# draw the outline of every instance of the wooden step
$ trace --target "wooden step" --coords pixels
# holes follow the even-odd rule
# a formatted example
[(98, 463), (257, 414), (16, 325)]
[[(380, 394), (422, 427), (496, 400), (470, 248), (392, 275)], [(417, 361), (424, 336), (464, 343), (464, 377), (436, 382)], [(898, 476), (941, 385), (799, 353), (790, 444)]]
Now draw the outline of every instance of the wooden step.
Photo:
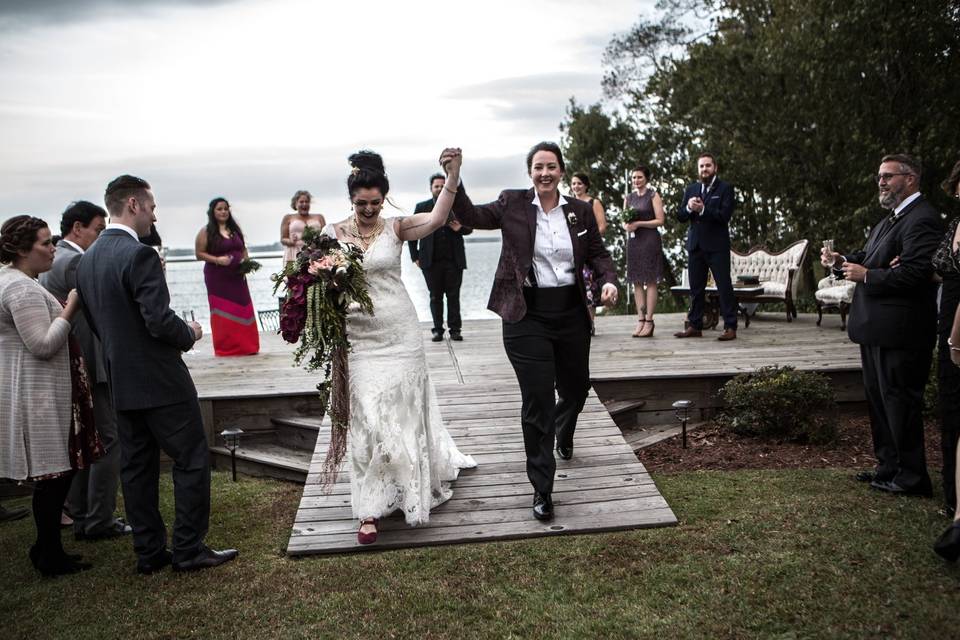
[(316, 446), (318, 435), (321, 429), (320, 421), (313, 419), (303, 419), (293, 417), (289, 418), (271, 418), (271, 423), (275, 426), (276, 436), (276, 443), (294, 449), (312, 453)]
[[(275, 443), (242, 443), (236, 452), (237, 472), (247, 475), (276, 478), (303, 484), (306, 480), (313, 451), (306, 451), (285, 446)], [(209, 447), (215, 468), (229, 471), (231, 467), (231, 454), (228, 448), (220, 446)]]

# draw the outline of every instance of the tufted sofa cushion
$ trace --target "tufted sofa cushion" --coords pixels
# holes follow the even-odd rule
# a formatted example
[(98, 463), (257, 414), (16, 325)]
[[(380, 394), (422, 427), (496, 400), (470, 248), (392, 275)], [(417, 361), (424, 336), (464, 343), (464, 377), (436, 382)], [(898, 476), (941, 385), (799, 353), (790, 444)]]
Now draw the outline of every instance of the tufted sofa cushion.
[[(731, 252), (731, 272), (734, 282), (738, 275), (755, 275), (759, 277), (760, 283), (764, 288), (764, 296), (785, 297), (787, 283), (789, 279), (790, 270), (798, 270), (808, 245), (807, 239), (795, 243), (779, 254), (772, 254), (762, 249), (757, 249), (746, 254)], [(796, 299), (799, 278), (793, 278), (791, 295)]]
[(815, 293), (815, 298), (822, 303), (828, 305), (838, 305), (842, 302), (849, 304), (852, 302), (853, 294), (855, 287), (855, 283), (847, 280), (837, 280), (826, 277), (819, 281), (818, 285), (818, 289)]

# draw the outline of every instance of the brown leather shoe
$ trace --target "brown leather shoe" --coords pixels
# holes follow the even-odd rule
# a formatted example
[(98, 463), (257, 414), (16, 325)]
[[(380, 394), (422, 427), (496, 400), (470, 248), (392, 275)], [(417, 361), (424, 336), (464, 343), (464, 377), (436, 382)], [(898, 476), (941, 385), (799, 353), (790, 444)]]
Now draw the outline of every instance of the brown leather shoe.
[(679, 338), (702, 337), (702, 331), (694, 328), (692, 326), (688, 326), (687, 328), (680, 332), (673, 333), (675, 337)]
[(731, 328), (727, 328), (716, 340), (722, 341), (726, 341), (735, 340), (737, 336), (736, 333), (736, 329)]

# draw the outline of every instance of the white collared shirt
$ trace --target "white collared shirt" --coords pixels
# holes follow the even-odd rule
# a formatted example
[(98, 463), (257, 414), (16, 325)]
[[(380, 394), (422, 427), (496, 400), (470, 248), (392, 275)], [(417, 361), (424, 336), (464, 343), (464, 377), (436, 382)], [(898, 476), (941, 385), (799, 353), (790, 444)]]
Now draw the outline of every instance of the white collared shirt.
[(62, 241), (66, 243), (76, 250), (78, 253), (82, 254), (86, 253), (84, 249), (72, 241), (62, 237)]
[(126, 232), (132, 236), (139, 243), (139, 238), (135, 230), (128, 226), (118, 223), (108, 223), (105, 228), (105, 230), (116, 229), (120, 229)]
[(915, 200), (921, 196), (920, 192), (916, 192), (905, 199), (895, 208), (893, 214), (895, 218), (899, 217), (902, 210)]
[(558, 194), (559, 198), (557, 206), (548, 212), (544, 211), (538, 195), (535, 191), (532, 203), (537, 207), (537, 218), (533, 260), (533, 268), (538, 288), (551, 288), (575, 285), (576, 281), (573, 249), (571, 236), (562, 206), (568, 202), (563, 195)]

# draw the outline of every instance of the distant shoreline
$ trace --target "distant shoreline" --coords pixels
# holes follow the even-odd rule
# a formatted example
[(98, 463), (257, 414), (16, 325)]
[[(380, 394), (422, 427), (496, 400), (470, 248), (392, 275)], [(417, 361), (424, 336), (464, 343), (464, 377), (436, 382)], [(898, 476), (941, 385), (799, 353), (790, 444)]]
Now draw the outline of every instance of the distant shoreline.
[[(253, 245), (249, 247), (249, 254), (254, 258), (280, 257), (283, 253), (283, 246), (278, 242), (268, 245)], [(176, 248), (168, 248), (166, 259), (169, 261), (180, 262), (195, 260), (195, 249), (191, 247), (180, 247)], [(499, 243), (501, 239), (499, 234), (484, 234), (486, 235), (468, 236), (464, 237), (464, 241), (468, 243), (480, 243), (495, 242)]]

